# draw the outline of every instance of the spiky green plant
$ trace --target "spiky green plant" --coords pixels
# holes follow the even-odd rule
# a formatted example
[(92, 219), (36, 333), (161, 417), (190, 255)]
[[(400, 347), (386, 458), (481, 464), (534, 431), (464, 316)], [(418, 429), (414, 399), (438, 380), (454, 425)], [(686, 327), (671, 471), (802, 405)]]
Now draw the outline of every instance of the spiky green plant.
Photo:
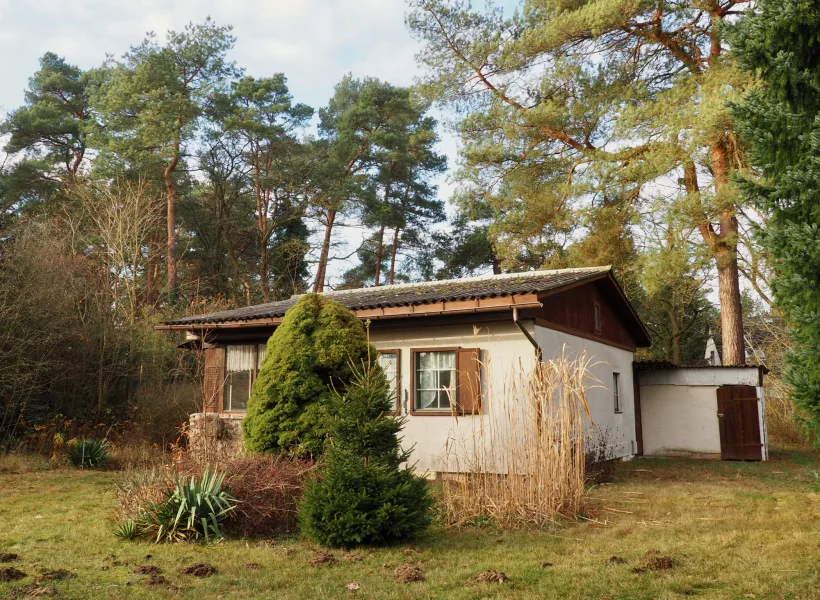
[(227, 517), (235, 508), (238, 502), (224, 485), (224, 475), (207, 467), (199, 480), (195, 475), (180, 477), (176, 475), (174, 489), (168, 492), (162, 502), (149, 506), (142, 512), (137, 520), (141, 530), (140, 534), (149, 537), (153, 537), (156, 542), (166, 541), (171, 542), (187, 540), (203, 540), (210, 542), (221, 539), (222, 535), (219, 523)]
[(107, 465), (111, 457), (110, 446), (107, 440), (103, 439), (91, 439), (83, 438), (69, 444), (67, 453), (68, 463), (75, 467), (101, 469)]
[(138, 521), (134, 519), (126, 519), (126, 520), (115, 525), (113, 531), (116, 536), (124, 540), (133, 540), (142, 536), (143, 532), (143, 525)]

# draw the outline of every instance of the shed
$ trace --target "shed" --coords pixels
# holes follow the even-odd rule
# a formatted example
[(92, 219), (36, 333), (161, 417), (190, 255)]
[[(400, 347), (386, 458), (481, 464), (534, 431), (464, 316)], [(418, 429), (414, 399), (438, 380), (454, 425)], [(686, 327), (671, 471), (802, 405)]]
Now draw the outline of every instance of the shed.
[(668, 362), (636, 362), (634, 366), (637, 385), (636, 404), (639, 412), (643, 454), (649, 456), (709, 455), (727, 460), (767, 460), (767, 438), (763, 384), (764, 367), (757, 365), (727, 366), (678, 366)]

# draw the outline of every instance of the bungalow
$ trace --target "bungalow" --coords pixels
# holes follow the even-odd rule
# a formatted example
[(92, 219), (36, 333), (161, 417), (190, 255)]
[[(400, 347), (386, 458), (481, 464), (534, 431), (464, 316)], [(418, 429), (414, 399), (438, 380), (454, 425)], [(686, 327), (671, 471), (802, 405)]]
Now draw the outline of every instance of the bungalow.
[[(408, 419), (403, 435), (420, 469), (434, 472), (446, 470), (446, 449), (458, 435), (469, 436), (477, 420), (491, 418), (505, 405), (493, 399), (516, 372), (531, 370), (540, 356), (544, 360), (565, 353), (578, 355), (583, 352), (593, 359), (589, 373), (595, 382), (586, 392), (593, 422), (607, 437), (609, 450), (615, 457), (627, 457), (642, 453), (641, 414), (633, 365), (635, 349), (652, 344), (648, 333), (608, 267), (542, 271), (324, 292), (350, 309), (362, 320), (370, 321), (370, 337), (395, 394), (396, 410)], [(186, 331), (189, 346), (205, 350), (205, 415), (217, 416), (225, 436), (236, 438), (239, 420), (244, 416), (253, 383), (265, 354), (267, 340), (298, 298), (167, 321), (161, 328)]]

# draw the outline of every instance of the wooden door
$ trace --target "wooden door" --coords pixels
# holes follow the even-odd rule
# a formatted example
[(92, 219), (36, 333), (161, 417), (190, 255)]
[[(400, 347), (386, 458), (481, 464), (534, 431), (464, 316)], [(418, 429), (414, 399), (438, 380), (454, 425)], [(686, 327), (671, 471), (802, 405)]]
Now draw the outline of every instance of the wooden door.
[(721, 447), (721, 458), (725, 460), (762, 460), (762, 447), (758, 406), (758, 399), (756, 395), (756, 388), (752, 386), (723, 386), (718, 388), (717, 393), (718, 416)]

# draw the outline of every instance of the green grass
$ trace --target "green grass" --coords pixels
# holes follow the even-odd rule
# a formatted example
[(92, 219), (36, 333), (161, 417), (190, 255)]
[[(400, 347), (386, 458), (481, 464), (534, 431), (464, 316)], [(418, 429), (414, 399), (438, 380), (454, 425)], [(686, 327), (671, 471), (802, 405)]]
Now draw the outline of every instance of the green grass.
[[(111, 517), (115, 504), (112, 480), (118, 473), (58, 469), (16, 473), (0, 467), (0, 552), (15, 552), (21, 559), (11, 565), (30, 575), (17, 583), (0, 583), (0, 597), (11, 596), (17, 588), (31, 583), (42, 570), (66, 568), (78, 578), (48, 583), (66, 598), (293, 598), (517, 598), (640, 599), (685, 597), (803, 599), (820, 597), (820, 478), (820, 462), (814, 453), (777, 452), (767, 464), (647, 459), (620, 464), (615, 483), (592, 489), (588, 521), (562, 524), (547, 532), (503, 532), (489, 528), (456, 531), (434, 530), (424, 539), (406, 547), (356, 550), (365, 560), (322, 567), (308, 566), (314, 547), (300, 539), (280, 540), (271, 548), (237, 539), (212, 546), (191, 544), (159, 545), (118, 541), (111, 532)], [(393, 570), (402, 563), (420, 561), (427, 581), (408, 585), (395, 583)], [(673, 558), (671, 570), (633, 574), (651, 551)], [(134, 569), (145, 564), (157, 565), (172, 587), (148, 587)], [(472, 585), (468, 579), (486, 568), (505, 572), (512, 583)], [(220, 572), (207, 580), (179, 574), (181, 569), (197, 561), (214, 564)], [(625, 564), (606, 564), (611, 556), (623, 557)], [(354, 594), (345, 588), (353, 581), (361, 587)], [(255, 571), (244, 567), (250, 561), (262, 566)]]

